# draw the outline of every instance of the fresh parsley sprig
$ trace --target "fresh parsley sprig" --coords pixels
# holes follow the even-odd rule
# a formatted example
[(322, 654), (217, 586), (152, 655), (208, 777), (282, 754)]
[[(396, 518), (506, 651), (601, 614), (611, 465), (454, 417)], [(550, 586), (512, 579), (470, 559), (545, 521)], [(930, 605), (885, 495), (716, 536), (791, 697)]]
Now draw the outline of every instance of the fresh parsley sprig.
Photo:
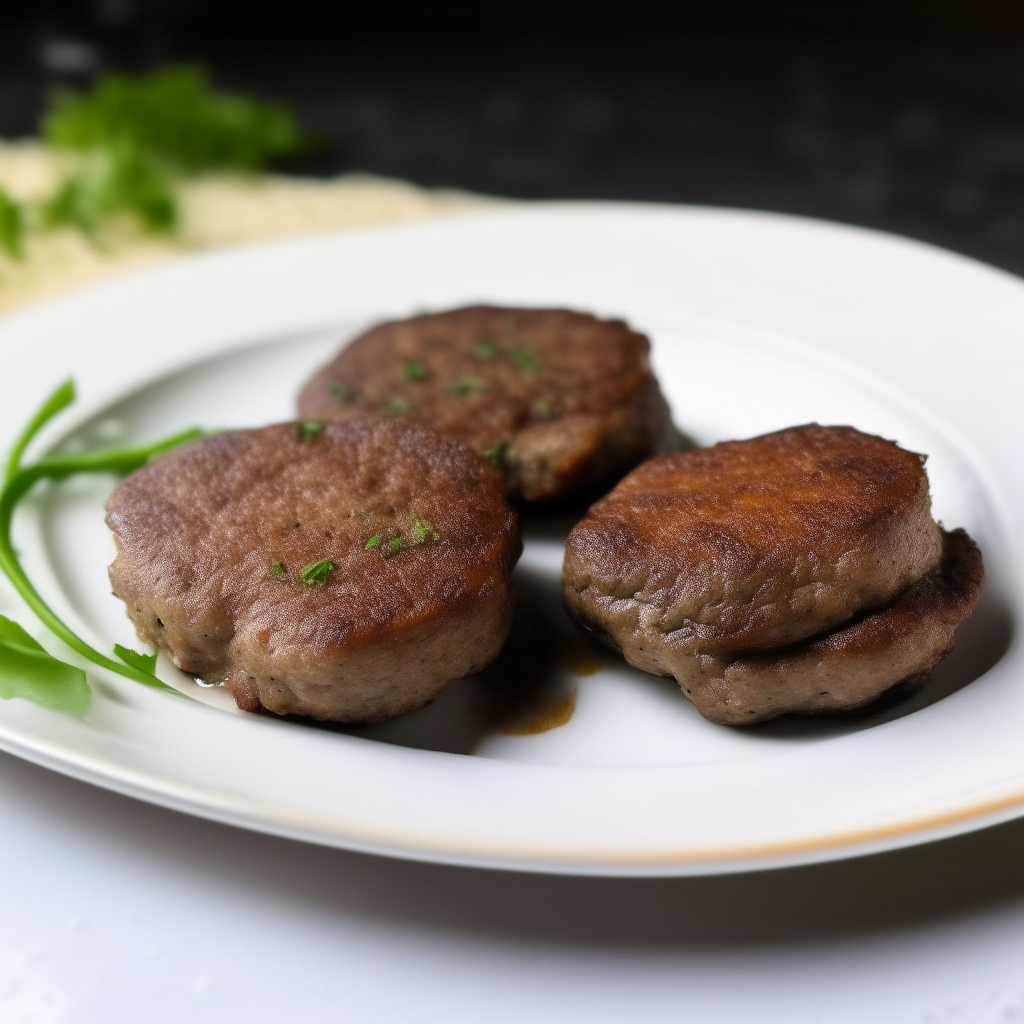
[[(309, 150), (313, 143), (299, 129), (292, 114), (284, 106), (215, 90), (205, 70), (192, 66), (166, 67), (142, 76), (103, 74), (89, 93), (57, 92), (41, 122), (42, 135), (52, 147), (81, 154), (79, 167), (63, 179), (56, 192), (42, 206), (42, 224), (49, 226), (66, 225), (74, 227), (96, 242), (102, 228), (116, 218), (134, 217), (146, 231), (172, 232), (180, 219), (174, 184), (182, 176), (217, 169), (258, 170), (273, 159)], [(21, 211), (5, 212), (0, 201), (0, 247), (14, 254), (20, 235), (3, 225)]]
[[(75, 399), (74, 383), (69, 380), (60, 385), (46, 400), (15, 441), (7, 460), (3, 487), (0, 491), (0, 567), (30, 609), (53, 634), (86, 659), (110, 671), (157, 688), (174, 691), (144, 667), (154, 664), (153, 655), (140, 655), (126, 648), (114, 649), (122, 661), (116, 661), (96, 650), (67, 626), (38, 593), (21, 565), (12, 543), (11, 530), (13, 515), (18, 504), (40, 480), (60, 481), (81, 473), (113, 473), (121, 475), (135, 471), (157, 456), (202, 434), (198, 429), (189, 430), (149, 445), (136, 448), (118, 448), (78, 454), (49, 456), (29, 465), (22, 465), (23, 452), (42, 427)], [(0, 623), (6, 633), (0, 635), (0, 642), (10, 635), (0, 651), (0, 667), (21, 657), (21, 662), (37, 668), (47, 663), (31, 652), (32, 644), (42, 650), (20, 627), (10, 628)], [(51, 666), (55, 680), (59, 681), (64, 670)], [(47, 655), (58, 666), (75, 669)], [(31, 697), (32, 687), (20, 695)]]
[(64, 179), (57, 191), (43, 206), (43, 219), (49, 226), (66, 225), (75, 227), (88, 237), (95, 238), (101, 226), (111, 218), (124, 214), (134, 215), (145, 228), (159, 233), (174, 230), (178, 221), (178, 209), (170, 177), (159, 164), (129, 139), (122, 139), (95, 153), (90, 164), (82, 170)]
[(141, 151), (187, 173), (227, 167), (257, 170), (273, 158), (292, 154), (309, 145), (288, 109), (281, 105), (215, 90), (205, 70), (195, 66), (166, 67), (141, 76), (111, 74), (101, 75), (91, 93), (57, 92), (42, 123), (43, 135), (52, 146), (78, 150), (96, 150), (128, 140)]

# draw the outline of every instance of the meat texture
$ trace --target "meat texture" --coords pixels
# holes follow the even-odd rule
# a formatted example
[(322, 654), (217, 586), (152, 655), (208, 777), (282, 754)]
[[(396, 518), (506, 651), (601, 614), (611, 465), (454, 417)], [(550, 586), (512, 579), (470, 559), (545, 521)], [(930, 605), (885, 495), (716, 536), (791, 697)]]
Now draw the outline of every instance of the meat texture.
[(510, 575), (521, 548), (518, 518), (503, 499), (501, 474), (451, 440), (392, 421), (364, 419), (329, 425), (291, 423), (214, 435), (172, 452), (127, 478), (107, 500), (107, 521), (114, 534), (118, 554), (109, 571), (114, 593), (123, 600), (140, 638), (168, 652), (180, 668), (211, 683), (224, 683), (241, 707), (354, 723), (382, 720), (427, 703), (450, 681), (480, 670), (496, 656), (509, 633), (514, 601)]
[(868, 703), (896, 684), (921, 681), (952, 647), (954, 629), (972, 613), (984, 578), (980, 552), (964, 531), (943, 532), (933, 520), (923, 457), (851, 428), (809, 425), (706, 449), (669, 453), (650, 459), (595, 505), (569, 535), (562, 576), (566, 608), (580, 623), (643, 670), (674, 677), (704, 717), (726, 724), (750, 724), (783, 714), (847, 710)]
[(529, 501), (550, 500), (629, 468), (655, 450), (670, 428), (669, 410), (649, 366), (649, 341), (622, 322), (564, 310), (517, 309), (480, 306), (381, 324), (351, 342), (304, 386), (298, 402), (302, 418), (338, 421), (373, 413), (429, 428), (453, 437), (504, 470), (509, 495)]

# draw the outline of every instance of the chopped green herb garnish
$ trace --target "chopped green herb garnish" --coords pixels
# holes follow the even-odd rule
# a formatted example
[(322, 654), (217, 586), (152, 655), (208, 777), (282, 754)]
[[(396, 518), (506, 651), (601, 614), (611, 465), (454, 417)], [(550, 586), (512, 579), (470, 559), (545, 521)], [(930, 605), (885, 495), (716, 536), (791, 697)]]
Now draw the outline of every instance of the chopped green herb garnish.
[(421, 544), (431, 540), (435, 541), (439, 539), (439, 535), (430, 522), (420, 517), (414, 513), (410, 513), (410, 517), (413, 523), (413, 531), (415, 542)]
[(285, 576), (285, 568), (282, 562), (278, 561), (273, 561), (270, 568), (270, 571), (273, 576), (279, 578)]
[(498, 349), (494, 339), (487, 337), (481, 338), (473, 350), (475, 356), (482, 361), (492, 361), (498, 354)]
[(392, 539), (385, 547), (382, 552), (382, 554), (393, 555), (399, 552), (405, 545), (404, 539), (400, 536)]
[(551, 403), (544, 399), (537, 399), (531, 403), (531, 411), (533, 415), (541, 419), (550, 419), (554, 415)]
[(482, 453), (483, 457), (498, 467), (502, 466), (504, 462), (504, 458), (507, 448), (507, 443), (500, 443)]
[(429, 375), (427, 367), (422, 362), (414, 361), (404, 361), (402, 365), (403, 371), (405, 378), (411, 381), (423, 381), (427, 379)]
[(357, 513), (357, 517), (362, 521), (364, 521), (369, 518), (372, 513), (368, 511), (365, 511)]
[(367, 540), (364, 546), (367, 549), (372, 549), (380, 547), (383, 539), (379, 533)]
[(327, 384), (327, 390), (336, 401), (340, 404), (344, 404), (350, 397), (348, 388), (342, 383), (337, 381), (333, 381)]
[(151, 674), (155, 674), (157, 654), (144, 655), (118, 644), (114, 644), (114, 653), (126, 664)]
[(335, 567), (334, 563), (329, 559), (324, 559), (306, 566), (303, 570), (301, 576), (303, 582), (309, 586), (322, 586), (333, 571)]
[(411, 402), (405, 398), (399, 397), (386, 401), (382, 407), (383, 414), (387, 416), (396, 415), (408, 410), (411, 406)]
[(212, 86), (206, 73), (198, 67), (178, 66), (135, 77), (113, 74), (102, 75), (90, 93), (82, 94), (66, 91), (58, 94), (49, 113), (43, 119), (42, 130), (47, 141), (57, 147), (85, 150), (103, 148), (126, 141), (156, 158), (191, 172), (220, 167), (259, 168), (272, 158), (300, 151), (307, 144), (286, 107), (241, 96), (219, 93)]
[(24, 220), (21, 206), (10, 197), (4, 190), (0, 187), (0, 251), (4, 252), (13, 259), (21, 259), (23, 253), (22, 242), (24, 227)]
[(539, 372), (541, 368), (541, 364), (539, 356), (536, 350), (530, 346), (523, 344), (516, 344), (509, 351), (510, 357), (521, 370), (528, 373), (534, 373)]
[(467, 395), (473, 393), (483, 394), (488, 392), (489, 388), (485, 381), (477, 377), (470, 375), (462, 375), (450, 384), (448, 387), (449, 392), (458, 395)]
[(323, 431), (325, 424), (319, 421), (303, 421), (300, 425), (299, 432), (301, 440), (309, 440)]

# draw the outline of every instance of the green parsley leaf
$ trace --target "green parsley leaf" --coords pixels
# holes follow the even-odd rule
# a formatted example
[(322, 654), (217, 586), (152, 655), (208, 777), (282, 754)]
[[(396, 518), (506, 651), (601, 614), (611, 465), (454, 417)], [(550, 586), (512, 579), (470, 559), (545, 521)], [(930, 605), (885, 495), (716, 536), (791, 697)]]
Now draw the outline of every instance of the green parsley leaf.
[(382, 549), (382, 553), (388, 556), (396, 554), (406, 545), (404, 539), (400, 536), (394, 538)]
[(114, 653), (125, 663), (142, 671), (154, 674), (157, 661), (157, 654), (148, 655), (144, 655), (118, 644), (114, 644)]
[(496, 358), (498, 354), (498, 350), (495, 340), (489, 337), (482, 337), (473, 350), (475, 356), (482, 361), (490, 361)]
[(423, 381), (427, 379), (429, 375), (428, 369), (422, 362), (414, 361), (404, 361), (402, 365), (404, 377), (411, 381)]
[(327, 384), (327, 390), (336, 401), (340, 404), (344, 404), (350, 397), (348, 388), (342, 383), (338, 381), (333, 381)]
[(539, 356), (536, 350), (530, 346), (523, 344), (518, 344), (509, 349), (509, 354), (514, 363), (523, 371), (530, 374), (539, 372), (541, 368), (541, 364)]
[(76, 227), (87, 235), (94, 236), (104, 220), (119, 214), (135, 216), (145, 228), (156, 231), (171, 231), (177, 224), (178, 210), (169, 179), (160, 166), (130, 141), (119, 141), (100, 153), (87, 169), (65, 178), (55, 194), (44, 206), (44, 218), (50, 226), (67, 225)]
[(84, 670), (63, 662), (52, 656), (17, 623), (0, 615), (0, 700), (20, 697), (48, 707), (81, 716), (86, 710), (92, 697)]
[(383, 414), (387, 416), (397, 415), (411, 408), (411, 402), (405, 398), (399, 397), (386, 401), (382, 407)]
[(482, 456), (496, 466), (501, 467), (504, 462), (504, 458), (507, 448), (507, 444), (502, 442), (483, 452)]
[[(11, 541), (11, 523), (16, 506), (40, 480), (60, 481), (81, 473), (126, 474), (140, 468), (161, 454), (201, 435), (199, 430), (190, 430), (143, 447), (49, 456), (28, 466), (22, 464), (22, 456), (29, 443), (42, 427), (75, 399), (74, 383), (66, 380), (44, 402), (15, 441), (8, 456), (0, 499), (0, 568), (29, 608), (52, 633), (83, 657), (108, 670), (159, 689), (176, 692), (151, 674), (126, 663), (114, 660), (96, 650), (70, 629), (41, 597), (22, 567)], [(39, 703), (47, 703), (45, 696), (38, 696)], [(5, 676), (0, 665), (0, 680)]]
[(372, 513), (368, 511), (364, 511), (357, 513), (357, 517), (362, 521), (364, 521), (369, 518)]
[(102, 75), (91, 92), (85, 95), (67, 91), (56, 94), (42, 124), (43, 137), (54, 146), (82, 150), (103, 148), (126, 141), (152, 156), (190, 172), (222, 167), (261, 168), (269, 159), (298, 152), (308, 145), (287, 109), (280, 105), (215, 91), (202, 68), (178, 65), (136, 77), (113, 74)]
[(273, 561), (270, 568), (270, 573), (275, 577), (280, 578), (284, 576), (286, 572), (285, 568), (282, 562), (278, 561)]
[(299, 431), (300, 439), (304, 441), (309, 440), (323, 431), (325, 424), (319, 421), (303, 421), (300, 425)]
[(0, 187), (0, 249), (13, 259), (21, 259), (23, 254), (22, 242), (24, 230), (24, 220), (22, 207), (9, 196), (4, 190)]
[(333, 571), (335, 567), (333, 562), (329, 559), (324, 559), (306, 566), (303, 570), (301, 576), (303, 582), (309, 586), (322, 586)]
[(367, 540), (364, 546), (367, 549), (372, 549), (380, 547), (383, 539), (381, 534), (377, 534)]
[(448, 390), (453, 394), (464, 396), (473, 393), (483, 394), (489, 391), (488, 385), (480, 378), (470, 375), (462, 375), (454, 381), (448, 386)]

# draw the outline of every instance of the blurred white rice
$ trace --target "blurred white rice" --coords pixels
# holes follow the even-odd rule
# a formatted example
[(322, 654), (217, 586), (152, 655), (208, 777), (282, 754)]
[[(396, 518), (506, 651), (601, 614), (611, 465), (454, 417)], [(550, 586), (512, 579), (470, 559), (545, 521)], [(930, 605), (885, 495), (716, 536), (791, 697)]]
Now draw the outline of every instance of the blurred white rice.
[[(0, 314), (100, 279), (201, 250), (268, 239), (440, 216), (492, 204), (501, 201), (452, 190), (426, 190), (402, 181), (355, 173), (325, 180), (273, 175), (215, 174), (182, 181), (179, 191), (181, 222), (176, 235), (166, 237), (119, 231), (97, 244), (70, 227), (28, 232), (23, 261), (13, 261), (0, 252)], [(0, 187), (33, 210), (54, 191), (62, 176), (63, 158), (37, 141), (0, 142)]]

